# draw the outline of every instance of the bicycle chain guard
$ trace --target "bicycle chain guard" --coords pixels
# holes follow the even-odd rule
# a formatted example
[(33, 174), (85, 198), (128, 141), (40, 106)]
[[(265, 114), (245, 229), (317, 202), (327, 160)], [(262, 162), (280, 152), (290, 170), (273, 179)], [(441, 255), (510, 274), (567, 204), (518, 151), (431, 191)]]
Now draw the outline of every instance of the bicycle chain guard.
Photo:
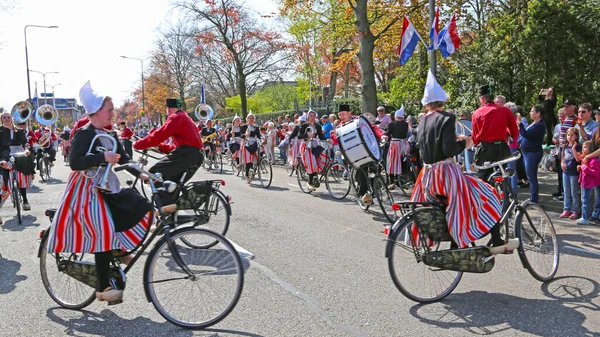
[[(72, 277), (82, 283), (96, 289), (98, 280), (97, 277), (95, 263), (86, 261), (79, 261), (61, 260), (58, 264), (58, 270)], [(114, 279), (118, 290), (125, 290), (125, 283), (122, 276), (120, 268), (111, 266), (110, 270), (111, 278)]]
[(489, 258), (493, 256), (488, 247), (483, 246), (469, 248), (434, 251), (426, 252), (423, 256), (423, 263), (429, 266), (435, 267), (446, 270), (452, 270), (461, 272), (480, 273), (487, 273), (493, 269), (495, 262), (495, 258)]

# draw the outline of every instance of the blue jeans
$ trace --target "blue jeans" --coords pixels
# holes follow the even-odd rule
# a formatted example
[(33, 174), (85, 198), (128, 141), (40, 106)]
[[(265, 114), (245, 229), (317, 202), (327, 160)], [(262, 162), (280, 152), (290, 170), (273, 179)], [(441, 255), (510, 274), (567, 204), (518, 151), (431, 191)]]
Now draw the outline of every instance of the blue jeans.
[(592, 192), (595, 188), (582, 188), (581, 191), (582, 213), (581, 217), (584, 219), (589, 220), (590, 218), (591, 198)]
[[(517, 192), (518, 182), (517, 165), (517, 160), (516, 160), (509, 163), (508, 162), (508, 167), (512, 169), (514, 171), (514, 175), (510, 178), (511, 184), (512, 189), (516, 196)], [(510, 149), (511, 156), (512, 155), (519, 149)]]
[(571, 212), (579, 212), (580, 204), (580, 199), (579, 195), (580, 191), (580, 185), (578, 181), (579, 176), (570, 176), (563, 172), (563, 180), (564, 210)]
[(535, 203), (537, 203), (539, 199), (539, 187), (537, 175), (538, 173), (538, 167), (541, 161), (544, 152), (539, 152), (522, 152), (523, 155), (525, 168), (528, 179), (530, 183), (530, 200)]
[(283, 163), (286, 163), (287, 161), (287, 155), (286, 146), (280, 144), (279, 147), (280, 153), (280, 157), (283, 161)]
[(594, 204), (594, 208), (593, 212), (591, 216), (596, 219), (600, 218), (600, 186), (596, 186), (594, 189), (594, 199), (595, 197)]

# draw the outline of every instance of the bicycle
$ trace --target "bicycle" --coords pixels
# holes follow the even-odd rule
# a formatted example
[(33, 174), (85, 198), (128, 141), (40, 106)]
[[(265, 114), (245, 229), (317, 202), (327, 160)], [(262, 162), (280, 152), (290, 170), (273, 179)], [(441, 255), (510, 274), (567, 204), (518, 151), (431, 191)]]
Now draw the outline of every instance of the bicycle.
[[(402, 217), (384, 231), (388, 236), (385, 254), (388, 261), (388, 268), (394, 284), (403, 295), (416, 302), (427, 303), (438, 301), (449, 295), (456, 287), (460, 281), (464, 272), (483, 273), (489, 272), (494, 267), (495, 255), (490, 251), (491, 239), (485, 246), (474, 243), (470, 247), (458, 249), (450, 247), (452, 239), (449, 234), (445, 214), (445, 204), (442, 200), (435, 202), (409, 202), (396, 204), (395, 208), (402, 212)], [(503, 228), (504, 238), (516, 238), (520, 241), (517, 250), (521, 263), (536, 280), (546, 282), (554, 278), (558, 269), (559, 261), (559, 248), (555, 230), (548, 214), (538, 205), (527, 200), (519, 203), (516, 196), (510, 187), (510, 170), (505, 170), (504, 165), (519, 158), (520, 154), (504, 160), (475, 168), (481, 170), (495, 168), (500, 172), (493, 176), (494, 182), (499, 183), (508, 194), (503, 197), (503, 202), (510, 201), (499, 222)], [(514, 234), (511, 233), (508, 218), (514, 215)], [(535, 263), (541, 261), (540, 266)]]
[(43, 156), (36, 158), (36, 166), (40, 175), (40, 177), (42, 181), (46, 181), (50, 179), (51, 173), (52, 168), (50, 160), (50, 156), (47, 152), (43, 150), (46, 147), (41, 147), (37, 149), (37, 154), (41, 151), (42, 155)]
[[(315, 176), (316, 180), (313, 185), (316, 188), (320, 187), (320, 183), (324, 182), (329, 193), (334, 199), (340, 200), (345, 198), (349, 194), (351, 185), (347, 178), (345, 180), (343, 176), (347, 169), (344, 165), (332, 160), (328, 155), (323, 169)], [(297, 164), (293, 167), (296, 173), (298, 184), (302, 192), (308, 194), (312, 192), (307, 186), (309, 177), (300, 156), (297, 159)], [(323, 146), (325, 152), (332, 146), (327, 142), (321, 142), (321, 146)]]
[[(198, 168), (197, 166), (192, 166), (183, 174), (173, 193), (177, 204), (177, 209), (186, 212), (192, 211), (194, 214), (183, 214), (177, 211), (173, 215), (173, 221), (178, 226), (188, 224), (209, 228), (222, 235), (225, 236), (228, 230), (232, 213), (231, 206), (231, 198), (219, 189), (226, 184), (224, 180), (213, 180), (190, 182), (185, 182), (194, 175)], [(150, 200), (150, 198), (146, 193), (144, 181), (137, 176), (134, 180), (128, 179), (126, 184)], [(157, 159), (161, 158), (150, 155), (147, 150), (139, 151), (135, 151), (140, 154), (137, 164), (143, 169), (148, 163), (148, 158)]]
[[(258, 160), (256, 164), (252, 160), (251, 167), (249, 171), (249, 176), (252, 181), (257, 176), (260, 184), (264, 189), (269, 188), (272, 182), (273, 174), (272, 168), (272, 164), (268, 161), (265, 155), (262, 144), (266, 142), (266, 139), (261, 139), (258, 148)], [(244, 165), (241, 165), (238, 170), (237, 175), (244, 170)], [(247, 178), (243, 177), (241, 178), (245, 180)]]
[[(111, 284), (118, 289), (124, 289), (127, 281), (126, 275), (136, 263), (159, 234), (163, 233), (151, 249), (144, 265), (143, 281), (146, 298), (166, 320), (180, 327), (191, 329), (202, 329), (217, 323), (226, 317), (235, 307), (241, 295), (244, 282), (244, 267), (241, 259), (234, 247), (225, 237), (211, 230), (192, 227), (174, 228), (174, 222), (167, 217), (157, 196), (159, 191), (173, 191), (177, 185), (173, 182), (163, 181), (160, 174), (152, 174), (141, 169), (137, 164), (130, 163), (115, 167), (115, 172), (129, 167), (148, 177), (154, 204), (159, 213), (159, 230), (151, 234), (147, 230), (144, 239), (137, 247), (127, 253), (114, 256), (111, 262)], [(40, 244), (38, 252), (42, 282), (50, 297), (62, 307), (80, 310), (92, 303), (95, 299), (96, 275), (93, 254), (75, 253), (47, 253), (49, 230), (45, 230), (40, 233)], [(134, 253), (132, 261), (122, 270), (118, 259)], [(46, 210), (46, 215), (52, 220), (57, 210)], [(157, 188), (155, 183), (161, 183), (163, 187)], [(190, 298), (197, 294), (192, 290), (198, 290), (198, 297)], [(188, 247), (193, 240), (195, 248)], [(219, 302), (212, 308), (213, 302)], [(202, 310), (197, 310), (198, 306), (202, 306)], [(210, 281), (215, 282), (207, 286)], [(209, 295), (209, 291), (215, 292)]]
[(18, 224), (22, 226), (22, 217), (21, 213), (22, 205), (22, 199), (18, 183), (17, 172), (15, 166), (16, 157), (25, 157), (27, 153), (23, 152), (19, 152), (15, 153), (11, 153), (9, 159), (10, 163), (9, 174), (9, 185), (11, 196), (11, 200), (15, 209), (16, 209), (17, 215)]
[(223, 160), (222, 155), (220, 152), (220, 147), (217, 140), (215, 140), (215, 144), (208, 149), (204, 148), (204, 157), (203, 168), (209, 172), (214, 169), (216, 173), (222, 173), (223, 169)]
[(390, 223), (394, 223), (398, 218), (396, 210), (394, 208), (394, 202), (393, 197), (388, 187), (387, 180), (387, 175), (385, 175), (385, 167), (382, 160), (381, 160), (376, 163), (371, 163), (359, 169), (353, 168), (348, 175), (352, 186), (356, 193), (356, 201), (363, 211), (367, 211), (373, 203), (365, 203), (362, 199), (362, 195), (358, 195), (359, 187), (356, 178), (358, 174), (365, 176), (365, 181), (367, 181), (367, 192), (375, 197), (385, 217)]

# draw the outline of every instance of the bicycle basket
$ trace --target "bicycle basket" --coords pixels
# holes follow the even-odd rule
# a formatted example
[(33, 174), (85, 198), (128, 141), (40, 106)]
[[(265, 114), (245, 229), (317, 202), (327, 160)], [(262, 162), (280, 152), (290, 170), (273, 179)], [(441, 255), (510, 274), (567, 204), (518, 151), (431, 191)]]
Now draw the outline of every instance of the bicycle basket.
[(179, 197), (177, 201), (177, 209), (183, 210), (188, 209), (198, 209), (201, 205), (205, 203), (209, 196), (212, 190), (212, 186), (211, 182), (205, 181), (200, 181), (187, 184)]

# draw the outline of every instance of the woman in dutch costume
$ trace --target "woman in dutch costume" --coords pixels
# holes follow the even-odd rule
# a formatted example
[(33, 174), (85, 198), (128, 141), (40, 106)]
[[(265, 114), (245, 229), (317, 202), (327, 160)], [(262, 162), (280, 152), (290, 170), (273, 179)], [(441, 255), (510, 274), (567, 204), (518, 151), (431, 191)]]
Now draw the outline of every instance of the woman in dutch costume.
[[(93, 253), (95, 257), (96, 271), (98, 281), (96, 295), (99, 301), (118, 302), (122, 301), (123, 291), (111, 288), (109, 273), (113, 251), (132, 250), (142, 241), (152, 220), (152, 213), (145, 210), (141, 214), (133, 205), (129, 210), (129, 215), (134, 216), (134, 222), (130, 218), (123, 222), (123, 214), (113, 215), (104, 195), (96, 188), (105, 171), (99, 168), (103, 163), (122, 164), (130, 160), (122, 145), (114, 135), (118, 151), (110, 152), (113, 146), (110, 140), (103, 137), (97, 138), (89, 154), (88, 150), (96, 135), (107, 134), (105, 128), (110, 126), (115, 112), (111, 97), (100, 95), (92, 90), (89, 81), (80, 89), (80, 99), (89, 117), (90, 122), (76, 131), (72, 139), (69, 165), (73, 171), (69, 177), (66, 190), (60, 205), (56, 213), (50, 230), (48, 248), (48, 253)], [(120, 192), (120, 184), (114, 172), (110, 172), (105, 186), (113, 193)], [(128, 255), (120, 261), (126, 265), (132, 258)], [(99, 153), (99, 145), (110, 150)], [(122, 225), (126, 222), (133, 225)]]
[(298, 123), (294, 125), (293, 124), (288, 127), (289, 130), (290, 128), (289, 143), (288, 160), (288, 164), (295, 167), (298, 163), (298, 157), (300, 154), (300, 146), (302, 141), (298, 138), (299, 132), (301, 127), (306, 123), (307, 119), (307, 115), (305, 112), (299, 119)]
[(322, 146), (320, 146), (319, 140), (326, 140), (322, 132), (321, 126), (317, 122), (317, 113), (311, 109), (308, 113), (308, 121), (300, 127), (299, 132), (298, 139), (302, 140), (299, 151), (303, 163), (309, 178), (307, 188), (311, 191), (315, 191), (318, 183), (317, 174), (322, 171), (327, 160), (327, 156)]
[[(0, 159), (1, 157), (0, 167), (2, 167), (2, 192), (0, 206), (1, 208), (12, 192), (12, 186), (9, 180), (9, 172), (13, 170), (17, 171), (17, 182), (19, 187), (19, 191), (23, 199), (23, 210), (27, 211), (31, 209), (27, 197), (26, 190), (31, 187), (33, 168), (29, 159), (30, 151), (26, 150), (27, 146), (27, 134), (25, 130), (18, 129), (14, 126), (11, 114), (7, 112), (3, 112), (0, 116), (2, 121), (2, 126), (0, 126)], [(15, 156), (15, 160), (14, 167), (9, 161), (12, 150), (11, 147), (18, 148), (17, 152), (24, 152), (26, 156)]]
[(408, 123), (404, 119), (404, 105), (401, 108), (395, 112), (395, 120), (389, 123), (386, 135), (390, 141), (390, 145), (387, 158), (387, 169), (391, 184), (387, 187), (391, 190), (395, 188), (403, 169), (403, 158), (410, 153), (410, 144), (408, 141)]
[(518, 245), (518, 240), (505, 245), (500, 235), (498, 222), (501, 216), (501, 204), (497, 191), (485, 182), (474, 177), (463, 174), (461, 167), (454, 161), (453, 157), (472, 145), (470, 137), (461, 136), (457, 137), (455, 131), (455, 116), (443, 110), (448, 96), (438, 83), (430, 70), (427, 80), (424, 97), (422, 102), (427, 112), (421, 120), (418, 127), (418, 143), (420, 147), (420, 153), (424, 166), (417, 179), (411, 198), (411, 202), (432, 202), (442, 200), (446, 202), (446, 216), (449, 232), (453, 240), (452, 246), (463, 248), (491, 231), (493, 246), (502, 246), (503, 251), (515, 249)]
[(241, 140), (241, 126), (242, 122), (240, 117), (236, 113), (236, 115), (233, 119), (229, 137), (230, 139), (229, 150), (231, 153), (232, 157), (235, 161), (238, 166), (240, 162), (239, 157), (239, 152)]
[(259, 128), (255, 123), (255, 116), (250, 112), (247, 117), (247, 124), (241, 127), (241, 133), (242, 139), (239, 152), (240, 164), (245, 165), (245, 173), (246, 181), (249, 185), (252, 180), (249, 174), (250, 169), (253, 164), (257, 164), (259, 159), (258, 140), (261, 136)]

